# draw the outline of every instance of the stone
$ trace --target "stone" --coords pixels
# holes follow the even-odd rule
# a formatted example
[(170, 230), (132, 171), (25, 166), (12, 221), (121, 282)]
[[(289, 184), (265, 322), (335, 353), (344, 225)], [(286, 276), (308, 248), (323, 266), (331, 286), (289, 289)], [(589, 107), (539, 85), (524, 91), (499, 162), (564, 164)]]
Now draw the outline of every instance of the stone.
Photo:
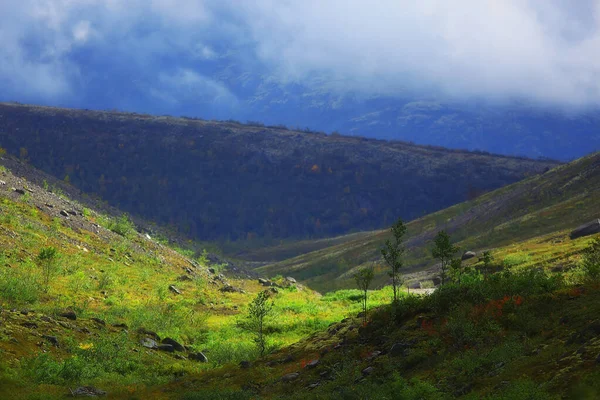
[(212, 274), (216, 274), (216, 270), (214, 268), (210, 268), (209, 267), (208, 272)]
[(188, 356), (189, 359), (203, 363), (207, 363), (208, 362), (208, 358), (207, 357), (204, 353), (200, 352), (195, 352), (197, 353), (190, 353)]
[(92, 316), (91, 320), (102, 326), (105, 326), (106, 324), (107, 323), (103, 320), (99, 318), (93, 317)]
[(154, 340), (149, 338), (143, 338), (140, 342), (140, 344), (144, 347), (151, 349), (155, 349), (158, 347), (158, 343)]
[(295, 380), (299, 378), (300, 374), (296, 372), (292, 373), (290, 373), (283, 376), (281, 379), (284, 382), (290, 382)]
[(35, 322), (27, 321), (29, 322), (25, 322), (21, 323), (21, 326), (31, 329), (37, 329), (38, 327), (38, 326)]
[(374, 368), (372, 367), (368, 367), (362, 370), (362, 374), (365, 376), (371, 375), (374, 371)]
[(146, 335), (157, 341), (159, 341), (161, 340), (159, 336), (156, 332), (149, 330), (143, 327), (141, 327), (137, 329), (137, 333), (141, 334), (142, 335)]
[(222, 292), (231, 293), (245, 293), (245, 291), (243, 289), (235, 287), (231, 285), (228, 284), (218, 289)]
[(412, 282), (407, 285), (409, 289), (420, 289), (421, 287), (420, 282), (416, 281), (418, 282)]
[(434, 277), (433, 279), (432, 277), (432, 282), (434, 287), (438, 287), (441, 283), (442, 281), (440, 277)]
[(389, 352), (389, 356), (392, 357), (404, 356), (406, 353), (409, 347), (407, 344), (403, 343), (395, 343), (391, 348)]
[(25, 195), (25, 190), (21, 189), (19, 189), (15, 188), (14, 191), (15, 192), (21, 195)]
[(159, 344), (158, 346), (157, 344), (157, 349), (161, 351), (170, 352), (174, 352), (175, 350), (173, 346), (169, 344)]
[(270, 281), (267, 281), (269, 280), (263, 278), (259, 278), (258, 281), (258, 283), (264, 286), (269, 286), (271, 285)]
[(74, 397), (97, 397), (106, 395), (106, 392), (102, 390), (96, 388), (92, 386), (85, 386), (83, 387), (79, 387), (74, 390), (71, 390), (71, 395)]
[(476, 253), (472, 251), (465, 251), (462, 256), (461, 259), (462, 261), (467, 260), (475, 257), (476, 255)]
[(186, 281), (192, 281), (192, 278), (190, 276), (186, 275), (182, 275), (177, 278), (177, 281), (181, 282)]
[(173, 293), (179, 295), (181, 295), (181, 291), (178, 289), (173, 285), (169, 285), (169, 290)]
[(251, 367), (251, 363), (248, 361), (244, 360), (239, 363), (239, 367), (243, 369), (247, 369)]
[(578, 227), (570, 233), (570, 239), (574, 240), (581, 237), (588, 236), (593, 234), (600, 233), (600, 219), (596, 219), (592, 221)]
[(313, 383), (307, 386), (307, 388), (312, 390), (313, 389), (317, 388), (320, 384), (320, 382), (316, 382), (314, 383)]
[(42, 335), (42, 337), (56, 347), (59, 347), (59, 341), (57, 337), (56, 336), (46, 335)]
[(76, 320), (77, 318), (77, 316), (75, 312), (71, 310), (65, 310), (58, 315), (65, 318), (66, 318), (70, 320)]
[(63, 210), (61, 210), (60, 213), (60, 215), (67, 217), (69, 216), (69, 213), (67, 211)]
[(183, 352), (185, 351), (185, 347), (175, 340), (171, 338), (167, 337), (162, 340), (161, 343), (173, 346), (173, 347), (175, 351)]
[(128, 325), (124, 323), (119, 323), (117, 324), (113, 324), (112, 326), (116, 328), (128, 329)]
[(372, 360), (380, 356), (382, 352), (380, 351), (373, 351), (367, 358), (367, 360)]
[(313, 369), (317, 367), (319, 365), (320, 361), (319, 359), (315, 359), (306, 364), (304, 368), (307, 369)]
[(294, 283), (293, 284), (297, 283), (296, 279), (292, 277), (289, 277), (289, 276), (285, 278), (286, 281), (290, 283)]

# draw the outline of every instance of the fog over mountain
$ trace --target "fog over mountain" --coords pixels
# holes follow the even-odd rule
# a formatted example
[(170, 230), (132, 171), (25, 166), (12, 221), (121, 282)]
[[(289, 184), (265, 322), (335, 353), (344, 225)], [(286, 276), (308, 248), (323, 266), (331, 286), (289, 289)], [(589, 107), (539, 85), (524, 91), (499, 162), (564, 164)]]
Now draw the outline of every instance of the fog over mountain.
[(408, 1), (288, 1), (260, 0), (252, 2), (197, 0), (166, 1), (68, 0), (7, 0), (0, 3), (0, 88), (0, 100), (97, 109), (111, 109), (223, 119), (253, 120), (352, 134), (507, 153), (568, 159), (599, 148), (600, 58), (600, 1), (533, 0), (525, 1), (462, 0), (450, 3), (442, 0)]

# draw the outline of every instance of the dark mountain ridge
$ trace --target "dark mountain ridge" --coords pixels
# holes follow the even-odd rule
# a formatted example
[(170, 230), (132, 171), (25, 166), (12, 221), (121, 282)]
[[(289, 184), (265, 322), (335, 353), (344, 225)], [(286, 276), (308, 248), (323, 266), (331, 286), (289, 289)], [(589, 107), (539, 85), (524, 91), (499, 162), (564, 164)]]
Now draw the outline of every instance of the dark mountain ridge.
[(181, 118), (6, 104), (0, 104), (0, 146), (46, 172), (68, 181), (86, 193), (97, 195), (126, 211), (172, 226), (193, 237), (209, 240), (224, 240), (317, 237), (387, 226), (399, 216), (409, 219), (443, 208), (556, 166), (557, 162), (546, 160), (534, 160), (405, 143), (289, 130), (285, 128)]

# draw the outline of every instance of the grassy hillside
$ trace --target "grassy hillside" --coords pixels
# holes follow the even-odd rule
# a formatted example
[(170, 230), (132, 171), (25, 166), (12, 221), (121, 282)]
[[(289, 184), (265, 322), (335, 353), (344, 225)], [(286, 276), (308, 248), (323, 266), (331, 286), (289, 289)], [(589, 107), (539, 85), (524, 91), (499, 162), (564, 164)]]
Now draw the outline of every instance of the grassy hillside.
[[(0, 398), (62, 398), (72, 389), (85, 384), (108, 390), (111, 398), (129, 398), (139, 391), (169, 383), (183, 376), (256, 358), (256, 350), (251, 334), (240, 327), (238, 321), (243, 320), (249, 301), (264, 287), (255, 280), (238, 279), (220, 274), (223, 267), (175, 251), (136, 231), (128, 219), (108, 217), (14, 175), (3, 166), (0, 170)], [(271, 326), (268, 344), (270, 350), (285, 346), (359, 311), (360, 305), (347, 297), (322, 297), (308, 288), (276, 278), (280, 288), (273, 288), (274, 312), (277, 323)], [(172, 353), (143, 347), (141, 340), (173, 338), (187, 347), (185, 351)], [(385, 291), (372, 298), (372, 306), (387, 302), (390, 294)], [(201, 351), (209, 358), (207, 364), (192, 360), (194, 354)]]
[(94, 194), (123, 210), (163, 225), (171, 225), (183, 233), (198, 239), (228, 241), (246, 240), (265, 243), (285, 238), (303, 239), (328, 236), (385, 227), (399, 216), (410, 219), (453, 205), (476, 195), (517, 181), (558, 165), (550, 161), (540, 161), (361, 138), (289, 130), (278, 127), (132, 114), (73, 110), (0, 103), (0, 146), (38, 168), (71, 183), (88, 194)]
[[(484, 249), (499, 247), (509, 243), (517, 242), (562, 229), (573, 228), (600, 215), (597, 200), (600, 193), (600, 152), (566, 164), (545, 173), (483, 195), (474, 200), (465, 202), (409, 222), (406, 244), (408, 250), (407, 259), (407, 273), (431, 269), (426, 273), (414, 274), (413, 280), (425, 279), (436, 272), (430, 268), (435, 264), (430, 255), (431, 240), (439, 230), (445, 229), (463, 250), (480, 251)], [(299, 278), (312, 287), (322, 291), (352, 286), (352, 270), (358, 266), (380, 261), (379, 248), (388, 236), (387, 229), (339, 239), (342, 243), (324, 248), (286, 260), (258, 268), (257, 273), (269, 275), (290, 273)], [(377, 282), (382, 284), (387, 280), (381, 266)], [(272, 253), (264, 249), (265, 254)]]

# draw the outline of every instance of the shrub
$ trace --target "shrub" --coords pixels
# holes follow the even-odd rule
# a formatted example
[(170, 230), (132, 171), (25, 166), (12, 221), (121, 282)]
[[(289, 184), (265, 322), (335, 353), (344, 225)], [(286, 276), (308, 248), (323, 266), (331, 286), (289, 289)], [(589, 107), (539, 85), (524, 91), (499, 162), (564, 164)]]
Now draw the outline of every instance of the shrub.
[(41, 250), (36, 258), (36, 262), (42, 270), (42, 275), (43, 281), (44, 291), (48, 292), (50, 280), (57, 271), (58, 267), (58, 259), (59, 255), (57, 251), (54, 247), (46, 247)]
[(584, 274), (587, 279), (596, 281), (596, 280), (600, 279), (600, 237), (599, 237), (592, 241), (591, 245), (583, 251), (582, 267)]
[(110, 230), (120, 235), (125, 237), (129, 237), (135, 230), (135, 226), (127, 214), (122, 214), (121, 216), (115, 219), (110, 219), (106, 227)]

